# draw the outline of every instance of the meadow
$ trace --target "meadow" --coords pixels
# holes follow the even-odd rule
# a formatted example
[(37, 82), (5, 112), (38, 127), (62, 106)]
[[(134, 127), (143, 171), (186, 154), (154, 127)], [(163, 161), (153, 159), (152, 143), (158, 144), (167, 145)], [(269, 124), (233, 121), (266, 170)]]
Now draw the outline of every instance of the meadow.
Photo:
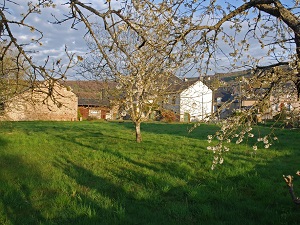
[[(300, 169), (299, 139), (300, 131), (279, 129), (275, 131), (279, 139), (268, 149), (261, 148), (254, 152), (251, 146), (251, 142), (238, 145), (232, 144), (230, 153), (225, 154), (224, 164), (211, 171), (213, 153), (207, 150), (207, 135), (212, 134), (217, 130), (216, 126), (203, 124), (189, 134), (190, 124), (142, 123), (143, 143), (136, 143), (133, 124), (128, 122), (121, 123), (115, 122), (83, 121), (79, 122), (4, 122), (0, 124), (0, 224), (7, 225), (42, 224), (88, 224), (122, 225), (129, 224), (153, 225), (200, 224), (244, 224), (300, 224), (300, 208), (292, 202), (282, 175), (293, 174)], [(300, 177), (295, 177), (294, 183), (296, 194), (300, 194)], [(269, 130), (265, 127), (260, 127), (260, 131), (254, 131), (261, 134)]]

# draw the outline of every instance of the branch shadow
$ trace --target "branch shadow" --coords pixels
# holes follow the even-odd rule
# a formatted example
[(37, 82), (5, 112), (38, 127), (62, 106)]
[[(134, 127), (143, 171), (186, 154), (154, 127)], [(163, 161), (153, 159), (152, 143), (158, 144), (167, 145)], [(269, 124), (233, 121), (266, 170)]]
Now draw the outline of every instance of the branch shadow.
[[(90, 213), (77, 212), (72, 208), (68, 215), (64, 211), (57, 213), (53, 219), (48, 220), (36, 206), (30, 197), (33, 188), (28, 183), (21, 181), (26, 177), (33, 177), (41, 182), (45, 182), (45, 178), (41, 176), (39, 170), (29, 163), (24, 161), (21, 157), (6, 155), (0, 158), (0, 199), (3, 206), (2, 210), (7, 221), (12, 224), (125, 224), (240, 224), (242, 220), (247, 224), (296, 224), (299, 220), (299, 207), (294, 206), (290, 198), (288, 191), (282, 178), (282, 174), (295, 172), (299, 169), (299, 158), (297, 148), (287, 155), (275, 157), (271, 160), (260, 161), (249, 171), (230, 176), (228, 170), (239, 170), (234, 162), (231, 166), (228, 162), (219, 172), (203, 172), (195, 175), (195, 180), (190, 181), (186, 177), (189, 172), (189, 167), (181, 167), (180, 163), (175, 161), (168, 161), (158, 162), (154, 160), (146, 163), (130, 156), (125, 153), (107, 148), (104, 152), (126, 162), (121, 166), (116, 164), (104, 174), (97, 174), (97, 171), (84, 166), (80, 161), (71, 160), (62, 154), (56, 158), (54, 165), (74, 183), (79, 186), (74, 195), (72, 204), (91, 209)], [(86, 137), (90, 138), (107, 138), (98, 130), (84, 130), (85, 134), (80, 134), (82, 130), (77, 127), (73, 129), (80, 135), (70, 137), (64, 136), (60, 138), (65, 141), (72, 142), (77, 145), (93, 149), (94, 145), (78, 142), (72, 138)], [(164, 180), (164, 176), (155, 176), (162, 173), (174, 179), (182, 179), (182, 185), (174, 184), (169, 180)], [(232, 161), (245, 160), (245, 155), (237, 152), (230, 155)], [(295, 179), (295, 186), (296, 195), (300, 191), (299, 179)], [(0, 145), (6, 145), (5, 140), (0, 139)], [(98, 167), (106, 167), (103, 163)], [(46, 127), (37, 129), (42, 130)], [(185, 156), (181, 154), (180, 158)]]
[[(153, 199), (145, 198), (139, 198), (132, 192), (126, 191), (124, 188), (124, 183), (119, 183), (119, 181), (112, 181), (115, 179), (110, 179), (106, 176), (96, 175), (92, 171), (85, 168), (70, 160), (61, 158), (56, 161), (55, 166), (64, 171), (65, 174), (72, 179), (74, 179), (79, 186), (83, 187), (83, 189), (78, 191), (78, 195), (80, 195), (80, 199), (88, 205), (95, 211), (94, 215), (89, 217), (85, 216), (74, 218), (73, 220), (59, 221), (64, 223), (66, 222), (76, 224), (153, 224), (170, 224), (168, 219), (161, 212), (162, 209), (157, 209)], [(106, 203), (89, 197), (82, 190), (94, 190), (97, 194), (109, 199), (110, 203), (114, 203), (109, 207), (107, 207)], [(142, 182), (146, 180), (147, 176), (134, 171), (126, 170), (126, 172), (131, 172), (131, 182), (136, 183)], [(116, 177), (122, 174), (112, 174)], [(127, 178), (123, 177), (125, 182)]]
[[(194, 123), (175, 123), (153, 122), (145, 122), (141, 124), (141, 130), (142, 136), (144, 132), (145, 133), (164, 134), (175, 136), (188, 137), (186, 138), (201, 139), (206, 140), (208, 134), (212, 134), (219, 129), (218, 128), (217, 126), (212, 127), (212, 125), (202, 124), (200, 126), (196, 126), (196, 128)], [(114, 123), (118, 125), (127, 129), (132, 129), (130, 130), (134, 131), (134, 124), (133, 122), (125, 121), (127, 122), (119, 123), (115, 122), (111, 122), (109, 123)]]
[(33, 201), (31, 197), (32, 187), (25, 180), (28, 178), (33, 179), (39, 182), (43, 182), (43, 178), (40, 176), (40, 172), (32, 165), (29, 164), (19, 157), (10, 155), (3, 155), (0, 159), (0, 206), (2, 217), (4, 221), (0, 221), (6, 224), (39, 224), (45, 222), (46, 220), (42, 215), (40, 211), (36, 208)]

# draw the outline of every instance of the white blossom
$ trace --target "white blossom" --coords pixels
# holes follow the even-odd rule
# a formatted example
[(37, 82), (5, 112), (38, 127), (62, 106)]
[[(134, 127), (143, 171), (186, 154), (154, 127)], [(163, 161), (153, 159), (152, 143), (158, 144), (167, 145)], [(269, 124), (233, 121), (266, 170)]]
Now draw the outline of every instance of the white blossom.
[(264, 144), (268, 144), (269, 143), (268, 139), (264, 139), (263, 142)]
[(224, 160), (222, 157), (221, 157), (219, 161), (219, 164), (223, 164)]

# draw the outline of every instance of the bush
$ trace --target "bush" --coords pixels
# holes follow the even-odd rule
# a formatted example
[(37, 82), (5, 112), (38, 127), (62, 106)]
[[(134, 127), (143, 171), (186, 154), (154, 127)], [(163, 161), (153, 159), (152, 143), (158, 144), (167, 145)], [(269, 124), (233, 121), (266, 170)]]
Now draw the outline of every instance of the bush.
[(162, 121), (169, 122), (173, 122), (177, 121), (177, 117), (175, 113), (173, 111), (169, 110), (165, 110), (161, 112), (162, 120)]
[(82, 120), (82, 115), (79, 109), (77, 111), (77, 117), (78, 121)]

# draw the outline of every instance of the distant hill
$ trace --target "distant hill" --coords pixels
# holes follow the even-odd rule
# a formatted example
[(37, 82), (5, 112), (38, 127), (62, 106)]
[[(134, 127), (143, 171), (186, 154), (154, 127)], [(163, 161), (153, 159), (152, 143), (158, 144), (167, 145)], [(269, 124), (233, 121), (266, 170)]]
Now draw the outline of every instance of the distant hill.
[(221, 87), (229, 89), (232, 89), (233, 86), (236, 85), (239, 77), (243, 77), (248, 78), (252, 76), (252, 70), (248, 69), (250, 70), (245, 70), (232, 72), (224, 73), (217, 73), (214, 75), (205, 76), (200, 78), (208, 87), (214, 90), (217, 88)]
[(214, 76), (215, 80), (216, 78), (225, 82), (228, 83), (234, 82), (237, 79), (235, 78), (242, 77), (246, 77), (246, 78), (251, 76), (251, 74), (252, 70), (249, 69), (247, 70), (238, 71), (226, 73), (216, 73)]

